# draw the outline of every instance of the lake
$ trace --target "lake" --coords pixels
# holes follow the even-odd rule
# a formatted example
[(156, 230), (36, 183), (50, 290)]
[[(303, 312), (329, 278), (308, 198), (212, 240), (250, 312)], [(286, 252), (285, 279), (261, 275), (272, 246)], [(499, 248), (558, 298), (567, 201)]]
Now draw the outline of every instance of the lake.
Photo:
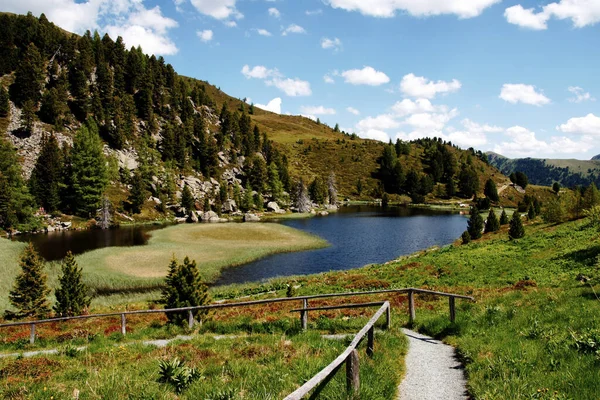
[(359, 267), (372, 263), (380, 263), (436, 245), (446, 245), (452, 243), (466, 230), (467, 218), (455, 213), (425, 209), (398, 207), (383, 208), (374, 206), (342, 206), (339, 211), (328, 216), (305, 219), (283, 220), (282, 224), (317, 235), (327, 240), (332, 246), (322, 249), (293, 253), (276, 254), (242, 266), (225, 269), (215, 284), (220, 285), (257, 281), (278, 276), (302, 275), (337, 270), (345, 270)]
[[(286, 219), (276, 222), (319, 236), (327, 240), (332, 246), (322, 249), (292, 253), (276, 254), (245, 265), (225, 269), (214, 285), (221, 285), (263, 280), (271, 277), (310, 274), (334, 270), (345, 270), (359, 267), (372, 263), (380, 263), (436, 245), (448, 245), (458, 238), (466, 228), (467, 218), (452, 212), (403, 207), (349, 206), (327, 216), (302, 219)], [(76, 254), (100, 248), (114, 246), (135, 246), (147, 244), (152, 230), (161, 229), (167, 225), (142, 225), (106, 230), (63, 231), (46, 234), (19, 235), (13, 240), (31, 241), (45, 259), (50, 261), (62, 259), (69, 250)]]

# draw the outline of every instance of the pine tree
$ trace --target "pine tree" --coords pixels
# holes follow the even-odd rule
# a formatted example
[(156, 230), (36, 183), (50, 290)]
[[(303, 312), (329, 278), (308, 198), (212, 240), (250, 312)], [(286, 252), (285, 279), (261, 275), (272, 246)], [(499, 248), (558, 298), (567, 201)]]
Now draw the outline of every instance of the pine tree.
[(146, 186), (141, 172), (138, 168), (134, 174), (132, 182), (132, 186), (128, 200), (131, 205), (133, 214), (137, 214), (140, 213), (143, 205), (147, 197)]
[(471, 239), (475, 240), (482, 237), (482, 231), (484, 227), (484, 222), (481, 216), (477, 207), (472, 207), (470, 212), (471, 216), (468, 222), (468, 226), (467, 230), (470, 235)]
[(311, 199), (314, 203), (319, 204), (324, 204), (327, 197), (328, 192), (327, 187), (320, 176), (317, 176), (312, 182), (309, 187), (308, 191)]
[[(162, 292), (161, 302), (167, 309), (200, 306), (208, 304), (210, 300), (208, 293), (208, 289), (201, 277), (195, 260), (190, 261), (189, 257), (185, 257), (183, 264), (178, 265), (177, 259), (174, 256), (169, 266), (169, 271), (165, 281), (165, 287)], [(180, 324), (187, 321), (188, 312), (173, 313), (167, 313), (168, 323)], [(207, 314), (207, 310), (193, 310), (193, 315), (196, 320), (199, 320)]]
[(494, 232), (498, 231), (500, 228), (500, 223), (493, 209), (490, 209), (485, 226), (485, 233)]
[(0, 117), (4, 117), (8, 116), (10, 110), (9, 105), (9, 97), (8, 93), (2, 84), (1, 86), (0, 84)]
[(60, 187), (62, 164), (62, 154), (55, 136), (51, 135), (47, 136), (42, 137), (42, 147), (30, 178), (29, 184), (31, 192), (38, 204), (42, 206), (47, 212), (53, 212), (59, 209), (61, 200), (59, 191)]
[(509, 220), (507, 215), (504, 209), (503, 209), (501, 214), (500, 219), (499, 221), (500, 225), (505, 225), (509, 223)]
[(252, 190), (251, 186), (247, 183), (243, 197), (239, 206), (241, 210), (241, 211), (246, 212), (250, 211), (253, 207), (254, 202), (253, 201)]
[(509, 234), (509, 238), (512, 239), (518, 239), (524, 237), (525, 233), (524, 228), (522, 224), (520, 213), (517, 211), (515, 211), (510, 221)]
[(283, 186), (281, 182), (279, 177), (279, 173), (276, 165), (272, 162), (269, 167), (269, 187), (271, 192), (271, 196), (274, 201), (278, 202), (282, 200), (283, 192)]
[(89, 307), (91, 300), (87, 295), (87, 288), (82, 279), (82, 269), (78, 266), (73, 254), (69, 251), (61, 263), (61, 270), (62, 274), (59, 278), (60, 287), (55, 291), (56, 303), (53, 308), (56, 314), (61, 317), (80, 315)]
[(50, 292), (46, 283), (47, 277), (44, 273), (44, 262), (40, 257), (30, 242), (21, 255), (20, 262), (21, 272), (16, 278), (13, 288), (9, 293), (9, 297), (10, 303), (19, 311), (15, 313), (7, 311), (7, 316), (18, 318), (30, 317), (43, 318), (50, 312), (50, 308), (47, 297)]
[(488, 197), (492, 202), (497, 202), (499, 201), (499, 197), (496, 185), (492, 179), (488, 179), (485, 184), (484, 191), (484, 195)]
[(23, 106), (27, 100), (31, 100), (35, 108), (40, 99), (40, 93), (44, 80), (43, 60), (37, 47), (32, 43), (30, 43), (23, 58), (18, 64), (15, 74), (15, 80), (10, 89), (12, 98), (15, 102), (17, 106)]
[(560, 192), (561, 186), (559, 182), (554, 182), (552, 188), (552, 189), (556, 195), (557, 194)]
[(531, 221), (535, 219), (536, 215), (535, 210), (533, 204), (531, 204), (528, 209), (528, 220)]
[(23, 105), (21, 114), (20, 123), (20, 129), (27, 134), (31, 134), (34, 128), (35, 114), (36, 111), (34, 102), (31, 100), (26, 100)]
[(190, 188), (186, 184), (184, 187), (182, 192), (181, 205), (185, 209), (188, 214), (191, 214), (191, 212), (195, 211), (195, 200), (191, 192)]
[(82, 216), (88, 217), (94, 215), (101, 204), (102, 197), (108, 181), (105, 158), (103, 152), (103, 147), (98, 132), (97, 126), (93, 122), (89, 122), (80, 128), (75, 137), (73, 147), (71, 154), (71, 167), (74, 202), (75, 211)]
[(471, 242), (471, 237), (468, 231), (464, 231), (462, 235), (461, 234), (462, 244), (465, 245)]

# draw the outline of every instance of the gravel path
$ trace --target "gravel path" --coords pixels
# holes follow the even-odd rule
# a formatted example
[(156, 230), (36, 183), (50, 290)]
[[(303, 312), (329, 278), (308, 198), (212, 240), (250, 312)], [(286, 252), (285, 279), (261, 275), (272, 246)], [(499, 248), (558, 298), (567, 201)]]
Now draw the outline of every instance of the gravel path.
[(466, 381), (461, 363), (456, 359), (454, 348), (430, 337), (406, 329), (402, 329), (409, 340), (409, 349), (406, 358), (406, 375), (399, 388), (399, 400), (436, 400), (440, 399), (449, 400), (459, 400), (468, 399), (466, 388)]

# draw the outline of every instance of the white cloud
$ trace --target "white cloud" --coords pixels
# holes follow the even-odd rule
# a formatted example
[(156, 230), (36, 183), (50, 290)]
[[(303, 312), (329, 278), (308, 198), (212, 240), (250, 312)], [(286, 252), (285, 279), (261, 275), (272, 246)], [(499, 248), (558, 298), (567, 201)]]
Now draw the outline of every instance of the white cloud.
[(312, 92), (309, 82), (301, 80), (297, 78), (292, 79), (290, 78), (281, 78), (277, 77), (273, 79), (265, 82), (269, 86), (274, 86), (281, 90), (287, 95), (291, 97), (304, 96), (310, 96)]
[(359, 132), (358, 134), (361, 138), (377, 140), (383, 142), (388, 142), (390, 138), (388, 134), (385, 132), (380, 130), (374, 129), (367, 129), (369, 130)]
[(133, 0), (121, 0), (117, 1), (103, 0), (89, 0), (85, 1), (67, 0), (49, 0), (45, 1), (33, 0), (4, 0), (2, 4), (2, 11), (24, 14), (30, 11), (35, 15), (44, 13), (48, 19), (65, 30), (76, 33), (82, 33), (89, 29), (108, 33), (114, 39), (121, 34), (127, 47), (136, 46), (141, 46), (145, 53), (169, 55), (177, 53), (178, 49), (174, 42), (168, 37), (168, 30), (179, 26), (176, 20), (163, 16), (159, 5), (147, 10), (141, 1)]
[(273, 35), (268, 31), (269, 30), (264, 29), (257, 29), (257, 33), (262, 36), (266, 36), (269, 37)]
[(228, 20), (230, 21), (225, 21), (223, 22), (225, 26), (230, 27), (230, 28), (237, 27), (237, 22), (232, 20)]
[(347, 107), (346, 110), (350, 113), (354, 115), (360, 115), (360, 111), (353, 107)]
[(282, 99), (278, 97), (272, 100), (266, 105), (259, 104), (255, 104), (255, 106), (264, 110), (273, 112), (274, 113), (281, 114), (281, 111)]
[(498, 126), (494, 126), (487, 124), (480, 124), (470, 120), (471, 119), (465, 118), (461, 122), (466, 130), (471, 133), (499, 133), (504, 131), (504, 128)]
[(278, 73), (276, 70), (269, 69), (264, 66), (255, 66), (252, 68), (249, 67), (249, 65), (244, 65), (241, 72), (247, 78), (265, 79)]
[(520, 126), (514, 126), (508, 129), (504, 132), (511, 140), (497, 144), (494, 148), (494, 152), (510, 157), (525, 157), (530, 156), (539, 157), (557, 155), (565, 155), (589, 151), (593, 146), (594, 142), (588, 137), (584, 137), (579, 142), (566, 137), (551, 137), (549, 141), (539, 140), (534, 132)]
[(323, 106), (303, 106), (301, 107), (300, 108), (302, 113), (304, 113), (314, 115), (334, 115), (336, 114), (336, 110), (332, 108), (327, 108)]
[(291, 33), (296, 34), (305, 34), (306, 32), (306, 30), (302, 27), (296, 24), (292, 24), (283, 30), (282, 35), (285, 36), (286, 36)]
[(321, 47), (324, 49), (333, 49), (334, 51), (338, 51), (342, 48), (342, 43), (340, 39), (336, 37), (335, 39), (323, 38), (321, 41)]
[(551, 18), (562, 19), (570, 19), (574, 27), (580, 28), (600, 22), (600, 2), (596, 0), (561, 0), (557, 2), (550, 3), (542, 7), (541, 11), (536, 13), (534, 8), (529, 9), (525, 9), (520, 5), (510, 7), (505, 10), (505, 17), (509, 23), (532, 29), (542, 30), (547, 29), (547, 21)]
[(236, 0), (191, 0), (191, 2), (198, 12), (212, 17), (219, 20), (225, 20), (230, 18), (239, 19), (243, 18), (243, 15), (235, 8)]
[(201, 31), (197, 31), (196, 33), (197, 35), (201, 40), (202, 41), (206, 43), (211, 41), (213, 38), (213, 31), (211, 30), (203, 30)]
[(548, 104), (552, 101), (541, 93), (537, 92), (535, 87), (531, 85), (521, 84), (504, 84), (499, 97), (504, 100), (510, 103), (515, 104), (519, 102), (526, 104), (538, 106)]
[(317, 121), (317, 117), (315, 115), (307, 114), (300, 114), (300, 116), (310, 119), (314, 121)]
[(309, 10), (305, 11), (305, 14), (309, 16), (320, 15), (324, 12), (323, 11), (322, 9), (316, 9), (314, 10)]
[(487, 133), (499, 133), (504, 132), (504, 128), (487, 124), (480, 124), (467, 118), (461, 121), (463, 128), (459, 130), (449, 129), (451, 128), (446, 129), (447, 133), (444, 137), (444, 139), (449, 141), (464, 148), (469, 147), (473, 147), (478, 148), (488, 143)]
[(362, 120), (357, 123), (356, 127), (359, 132), (366, 132), (370, 130), (376, 130), (380, 131), (384, 130), (393, 129), (400, 127), (400, 123), (391, 115), (387, 114), (383, 114), (376, 117), (368, 117)]
[(332, 84), (336, 83), (335, 82), (335, 81), (331, 76), (326, 74), (323, 78), (325, 83)]
[(348, 11), (358, 11), (364, 15), (376, 17), (382, 17), (387, 18), (395, 16), (396, 11), (405, 12), (413, 16), (425, 17), (446, 14), (456, 15), (461, 18), (470, 18), (478, 16), (487, 8), (501, 1), (502, 0), (371, 0), (367, 1), (363, 0), (325, 0), (330, 6)]
[(403, 77), (400, 87), (402, 92), (406, 95), (411, 97), (433, 99), (438, 93), (441, 94), (449, 93), (457, 91), (462, 87), (461, 83), (455, 79), (449, 82), (441, 81), (434, 82), (424, 77), (419, 77), (411, 73)]
[(578, 134), (585, 135), (596, 136), (600, 136), (600, 117), (595, 116), (594, 114), (590, 113), (584, 117), (574, 118), (569, 119), (566, 123), (556, 127), (556, 129), (564, 133)]
[(458, 109), (453, 109), (447, 112), (437, 113), (419, 113), (410, 115), (403, 123), (409, 125), (419, 132), (428, 133), (433, 131), (437, 132), (442, 130), (449, 121), (458, 115)]
[(525, 9), (520, 5), (516, 5), (506, 9), (504, 15), (507, 21), (512, 24), (518, 25), (525, 28), (536, 30), (543, 30), (547, 29), (547, 24), (548, 16), (544, 13), (535, 14), (535, 8)]
[(312, 92), (309, 82), (301, 80), (297, 78), (291, 79), (292, 78), (287, 78), (276, 69), (269, 69), (264, 66), (255, 66), (251, 68), (249, 65), (245, 65), (240, 72), (248, 79), (254, 78), (264, 80), (266, 85), (275, 87), (286, 93), (286, 95), (293, 97), (298, 96), (310, 96)]
[(364, 85), (377, 86), (388, 83), (390, 79), (386, 74), (380, 71), (377, 71), (373, 68), (369, 66), (366, 66), (362, 69), (356, 69), (344, 71), (340, 74), (344, 78), (346, 83), (349, 83), (355, 85)]
[(418, 99), (415, 101), (408, 99), (402, 99), (404, 100), (395, 103), (392, 107), (395, 115), (399, 117), (404, 117), (404, 116), (420, 112), (432, 112), (436, 111), (436, 107), (434, 107), (430, 101), (426, 99)]
[(272, 7), (268, 9), (268, 13), (270, 17), (271, 16), (275, 18), (279, 18), (281, 17), (281, 13), (280, 12), (277, 8)]
[(574, 94), (576, 96), (573, 98), (569, 98), (568, 101), (575, 103), (580, 103), (586, 101), (596, 101), (596, 99), (592, 97), (590, 93), (585, 91), (583, 88), (579, 87), (574, 87), (572, 86), (568, 88), (568, 91)]

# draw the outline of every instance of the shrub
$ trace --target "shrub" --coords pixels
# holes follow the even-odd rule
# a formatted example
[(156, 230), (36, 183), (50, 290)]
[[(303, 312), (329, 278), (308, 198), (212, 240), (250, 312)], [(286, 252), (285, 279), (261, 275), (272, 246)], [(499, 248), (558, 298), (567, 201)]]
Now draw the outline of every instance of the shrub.
[(464, 231), (461, 237), (462, 239), (462, 245), (467, 244), (471, 242), (471, 237), (468, 231)]
[(519, 212), (515, 212), (510, 222), (509, 234), (509, 238), (512, 239), (516, 239), (524, 237), (525, 233), (524, 228), (522, 224), (521, 217)]
[(192, 368), (185, 366), (184, 362), (175, 357), (172, 361), (162, 360), (159, 363), (159, 377), (158, 382), (168, 384), (172, 386), (174, 391), (178, 394), (181, 393), (195, 381), (199, 379), (201, 376), (200, 372), (194, 368)]
[(501, 214), (499, 222), (500, 222), (500, 225), (505, 225), (509, 223), (509, 220), (507, 215), (504, 209), (503, 209)]

